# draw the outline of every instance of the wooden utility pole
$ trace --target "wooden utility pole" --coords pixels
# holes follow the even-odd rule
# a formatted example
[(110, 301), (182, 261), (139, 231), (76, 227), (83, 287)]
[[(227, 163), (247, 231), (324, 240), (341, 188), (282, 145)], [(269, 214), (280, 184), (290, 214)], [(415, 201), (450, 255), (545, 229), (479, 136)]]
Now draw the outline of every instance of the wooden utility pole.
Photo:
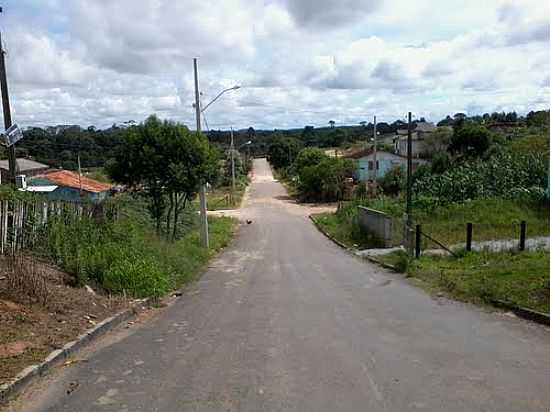
[[(5, 63), (5, 51), (4, 51), (0, 32), (0, 84), (2, 99), (3, 114), (5, 129), (9, 129), (12, 125), (11, 112), (9, 97), (6, 68)], [(9, 172), (9, 180), (10, 184), (15, 185), (17, 170), (17, 163), (16, 158), (15, 145), (8, 146)], [(0, 6), (0, 13), (2, 12), (2, 8)]]
[(79, 153), (77, 157), (78, 167), (79, 185), (79, 192), (81, 199), (83, 195), (82, 182), (82, 177), (81, 164), (80, 155)]
[(412, 219), (412, 153), (412, 114), (410, 111), (408, 114), (408, 126), (407, 149), (407, 183), (406, 206), (406, 231), (408, 235), (407, 240), (409, 249), (412, 253), (412, 238), (411, 233), (413, 220)]
[(232, 196), (234, 196), (236, 188), (235, 177), (235, 172), (234, 151), (234, 136), (233, 127), (231, 127), (231, 144), (230, 148), (231, 152), (230, 154), (231, 158), (231, 165), (232, 185)]
[[(208, 220), (207, 215), (206, 182), (202, 182), (200, 188), (200, 233), (201, 245), (206, 248), (209, 248)], [(197, 132), (200, 136), (201, 130), (201, 113), (200, 98), (198, 74), (197, 58), (193, 58), (194, 68), (195, 97), (196, 123)]]
[(374, 182), (376, 188), (377, 174), (377, 125), (377, 119), (375, 115), (374, 118), (374, 166)]

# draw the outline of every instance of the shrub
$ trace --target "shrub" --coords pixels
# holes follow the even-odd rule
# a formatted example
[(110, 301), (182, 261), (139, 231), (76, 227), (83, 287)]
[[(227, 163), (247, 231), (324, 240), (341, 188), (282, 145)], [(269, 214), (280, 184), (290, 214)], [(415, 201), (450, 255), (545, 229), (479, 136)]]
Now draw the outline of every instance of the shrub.
[(303, 171), (306, 167), (315, 166), (319, 164), (322, 161), (328, 158), (324, 151), (316, 147), (309, 147), (301, 150), (293, 163), (292, 168), (295, 174), (299, 176)]
[(307, 201), (337, 201), (343, 199), (346, 188), (346, 179), (351, 177), (353, 173), (353, 162), (347, 159), (331, 158), (327, 157), (315, 166), (310, 166), (304, 167), (299, 177), (298, 189), (301, 199)]
[(126, 292), (135, 297), (140, 298), (151, 296), (157, 297), (167, 292), (170, 284), (168, 277), (161, 269), (156, 261), (147, 257), (132, 256), (118, 260), (107, 270), (104, 276), (104, 287), (114, 292), (119, 293)]
[(378, 180), (379, 185), (382, 189), (385, 194), (392, 195), (396, 195), (405, 188), (406, 184), (406, 177), (404, 168), (400, 167), (395, 167), (387, 172), (385, 175)]

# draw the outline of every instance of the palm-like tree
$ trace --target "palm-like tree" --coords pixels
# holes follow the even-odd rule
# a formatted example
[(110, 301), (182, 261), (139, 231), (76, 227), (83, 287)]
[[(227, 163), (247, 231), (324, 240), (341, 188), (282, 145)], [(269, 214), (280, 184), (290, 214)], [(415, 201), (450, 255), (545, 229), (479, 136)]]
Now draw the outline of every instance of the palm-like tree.
[(337, 123), (333, 120), (331, 120), (327, 123), (329, 123), (331, 129), (335, 127), (335, 123)]

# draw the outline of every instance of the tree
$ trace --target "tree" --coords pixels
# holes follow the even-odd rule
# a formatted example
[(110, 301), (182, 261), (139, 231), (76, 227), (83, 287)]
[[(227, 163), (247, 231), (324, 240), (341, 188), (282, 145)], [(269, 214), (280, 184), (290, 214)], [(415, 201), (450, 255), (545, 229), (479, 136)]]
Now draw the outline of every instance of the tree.
[(352, 176), (354, 168), (353, 162), (348, 159), (326, 157), (317, 164), (303, 168), (300, 176), (298, 189), (302, 200), (323, 201), (335, 201), (343, 199), (346, 186), (346, 180)]
[(491, 135), (488, 129), (482, 125), (467, 122), (460, 126), (455, 127), (449, 148), (452, 153), (460, 153), (469, 156), (474, 156), (481, 157), (489, 147), (491, 143)]
[(203, 182), (212, 180), (216, 172), (216, 154), (211, 150), (205, 137), (189, 131), (187, 127), (166, 121), (162, 122), (156, 116), (151, 116), (143, 123), (125, 130), (123, 141), (107, 168), (107, 172), (114, 181), (125, 184), (141, 193), (148, 199), (151, 218), (155, 221), (157, 234), (160, 235), (162, 218), (166, 217), (166, 236), (176, 239), (180, 213), (196, 195)]
[(366, 127), (367, 123), (366, 121), (361, 121), (359, 124), (364, 128)]
[(323, 150), (316, 147), (309, 147), (301, 150), (295, 160), (293, 164), (293, 170), (296, 175), (300, 176), (303, 171), (306, 167), (316, 166), (328, 157)]
[(423, 154), (429, 157), (433, 157), (437, 153), (442, 152), (447, 150), (450, 144), (453, 133), (452, 128), (448, 127), (439, 127), (433, 132), (426, 135), (425, 142), (425, 146), (426, 148)]
[(331, 129), (333, 129), (335, 126), (335, 121), (333, 120), (331, 120), (327, 123), (329, 123)]
[(296, 157), (299, 152), (300, 148), (300, 143), (296, 139), (286, 138), (278, 139), (269, 146), (268, 153), (268, 158), (270, 162), (276, 169), (289, 167), (292, 163)]

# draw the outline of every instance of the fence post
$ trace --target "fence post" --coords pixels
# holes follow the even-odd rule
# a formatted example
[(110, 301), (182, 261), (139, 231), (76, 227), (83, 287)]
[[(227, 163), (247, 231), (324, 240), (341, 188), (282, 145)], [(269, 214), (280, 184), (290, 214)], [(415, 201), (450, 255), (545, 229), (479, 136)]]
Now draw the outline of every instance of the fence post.
[(520, 251), (524, 251), (525, 250), (526, 234), (526, 221), (521, 221), (520, 228), (520, 232), (519, 249)]
[(419, 259), (421, 254), (421, 238), (422, 234), (421, 225), (416, 225), (416, 234), (415, 251), (415, 255), (416, 259)]
[(471, 252), (472, 248), (472, 242), (473, 228), (473, 224), (471, 223), (467, 223), (466, 238), (466, 250), (467, 252)]

